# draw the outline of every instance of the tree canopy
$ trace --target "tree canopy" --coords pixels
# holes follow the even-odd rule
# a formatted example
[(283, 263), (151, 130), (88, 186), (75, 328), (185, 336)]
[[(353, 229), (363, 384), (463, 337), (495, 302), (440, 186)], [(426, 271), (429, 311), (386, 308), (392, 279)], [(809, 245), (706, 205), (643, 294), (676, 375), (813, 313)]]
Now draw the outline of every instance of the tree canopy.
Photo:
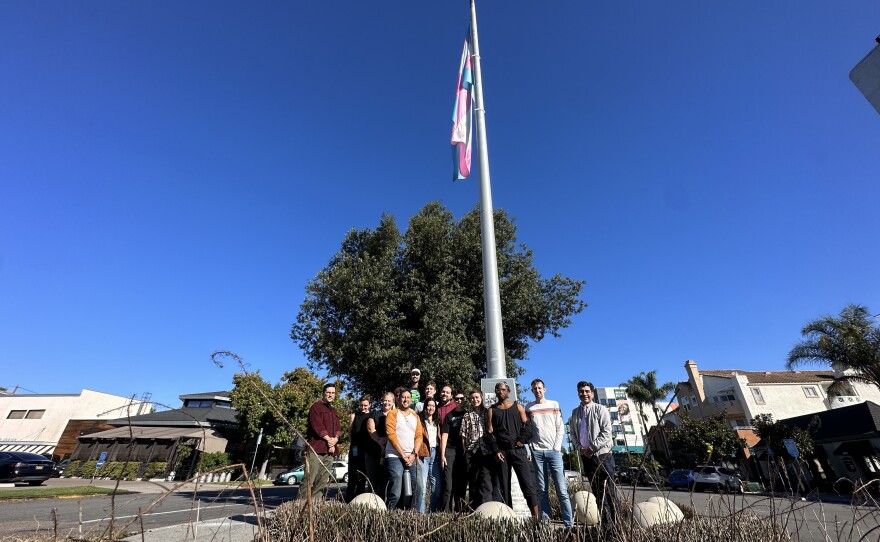
[(872, 316), (866, 307), (857, 305), (849, 305), (842, 310), (839, 316), (825, 316), (808, 323), (801, 332), (805, 339), (794, 346), (788, 356), (787, 367), (790, 369), (807, 364), (830, 365), (835, 371), (835, 380), (828, 389), (829, 395), (852, 395), (851, 383), (863, 383), (880, 387), (880, 329), (875, 324)]
[(746, 446), (746, 442), (730, 427), (723, 413), (700, 420), (692, 418), (682, 411), (679, 415), (680, 425), (670, 432), (669, 441), (671, 452), (678, 460), (688, 464), (699, 462), (715, 463), (723, 459), (734, 458)]
[[(461, 389), (471, 386), (487, 375), (479, 209), (472, 210), (459, 221), (439, 202), (429, 203), (410, 219), (407, 230), (402, 234), (393, 217), (385, 213), (375, 229), (353, 229), (346, 234), (340, 250), (306, 287), (306, 294), (290, 336), (304, 350), (313, 369), (319, 368), (346, 379), (351, 389), (376, 395), (402, 383), (412, 367), (420, 367), (424, 380), (430, 379)], [(518, 361), (526, 359), (531, 343), (542, 340), (547, 334), (557, 336), (586, 305), (579, 296), (585, 282), (557, 275), (544, 279), (533, 265), (533, 252), (516, 240), (516, 224), (503, 210), (496, 210), (494, 218), (507, 371), (512, 377), (523, 373)]]
[(793, 459), (784, 444), (784, 439), (792, 439), (797, 446), (800, 455), (804, 457), (811, 457), (815, 447), (814, 442), (808, 431), (798, 427), (788, 425), (780, 421), (774, 421), (771, 414), (758, 414), (751, 422), (755, 433), (773, 452), (777, 456)]

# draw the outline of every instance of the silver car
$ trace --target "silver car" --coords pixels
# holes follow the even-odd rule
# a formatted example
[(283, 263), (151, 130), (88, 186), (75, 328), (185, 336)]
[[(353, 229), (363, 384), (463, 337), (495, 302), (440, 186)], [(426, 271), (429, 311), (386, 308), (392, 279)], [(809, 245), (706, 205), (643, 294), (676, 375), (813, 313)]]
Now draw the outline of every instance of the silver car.
[(734, 492), (740, 493), (743, 491), (741, 477), (734, 471), (724, 467), (706, 465), (695, 467), (694, 486), (695, 491), (703, 491), (710, 489), (715, 491)]

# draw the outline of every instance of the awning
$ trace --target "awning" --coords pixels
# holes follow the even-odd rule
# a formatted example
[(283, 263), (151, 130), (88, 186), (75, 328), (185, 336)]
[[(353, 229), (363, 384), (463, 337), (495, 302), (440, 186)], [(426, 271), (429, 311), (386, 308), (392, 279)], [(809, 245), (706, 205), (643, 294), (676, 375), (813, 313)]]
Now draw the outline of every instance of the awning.
[(644, 446), (630, 445), (632, 446), (615, 446), (611, 449), (613, 454), (624, 454), (628, 453), (633, 454), (644, 454)]
[(130, 427), (123, 427), (87, 434), (78, 438), (82, 440), (87, 439), (126, 439), (131, 437), (143, 439), (173, 440), (186, 437), (199, 438), (206, 436), (213, 436), (213, 430), (208, 430), (204, 431), (192, 427), (186, 428), (143, 426), (134, 426)]
[(834, 450), (834, 454), (840, 455), (845, 454), (860, 456), (876, 456), (880, 455), (871, 443), (870, 441), (864, 440), (852, 441), (843, 443)]
[(51, 454), (57, 445), (54, 443), (27, 441), (0, 441), (0, 451), (11, 452), (25, 452), (39, 454)]

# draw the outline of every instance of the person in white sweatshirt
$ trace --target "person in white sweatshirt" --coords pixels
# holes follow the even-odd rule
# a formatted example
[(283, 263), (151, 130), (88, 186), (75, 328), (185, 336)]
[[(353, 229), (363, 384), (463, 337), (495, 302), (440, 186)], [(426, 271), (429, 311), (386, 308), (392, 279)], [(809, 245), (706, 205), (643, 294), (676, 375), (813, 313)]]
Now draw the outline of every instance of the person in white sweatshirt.
[(552, 478), (560, 506), (563, 523), (568, 528), (572, 527), (573, 514), (565, 476), (561, 450), (565, 430), (560, 407), (557, 401), (546, 399), (546, 388), (542, 379), (536, 379), (531, 382), (531, 389), (536, 399), (525, 407), (532, 422), (532, 435), (530, 443), (532, 450), (532, 458), (540, 499), (541, 517), (549, 518), (551, 510), (549, 495), (550, 488), (549, 479)]

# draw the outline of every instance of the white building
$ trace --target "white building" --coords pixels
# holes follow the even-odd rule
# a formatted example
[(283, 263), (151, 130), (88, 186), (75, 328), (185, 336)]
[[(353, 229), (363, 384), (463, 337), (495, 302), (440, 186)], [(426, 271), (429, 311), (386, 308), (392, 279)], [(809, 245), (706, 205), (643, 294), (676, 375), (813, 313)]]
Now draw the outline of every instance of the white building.
[[(644, 439), (648, 429), (644, 420), (640, 419), (638, 407), (627, 395), (625, 389), (620, 387), (597, 387), (594, 401), (609, 409), (612, 425), (613, 453), (617, 454), (634, 453), (644, 453), (645, 443)], [(643, 409), (645, 417), (656, 423), (653, 419), (650, 404)]]
[(0, 451), (23, 451), (42, 454), (49, 454), (53, 453), (70, 421), (75, 420), (109, 420), (146, 413), (150, 411), (151, 403), (120, 396), (85, 389), (76, 394), (0, 394)]
[(685, 365), (689, 380), (678, 383), (676, 394), (680, 407), (692, 417), (701, 419), (723, 412), (730, 425), (749, 441), (751, 420), (759, 414), (772, 414), (774, 421), (856, 404), (869, 400), (880, 404), (880, 390), (873, 386), (855, 384), (849, 395), (838, 397), (829, 397), (827, 391), (835, 376), (834, 370), (791, 371), (700, 370), (694, 360), (688, 360)]

